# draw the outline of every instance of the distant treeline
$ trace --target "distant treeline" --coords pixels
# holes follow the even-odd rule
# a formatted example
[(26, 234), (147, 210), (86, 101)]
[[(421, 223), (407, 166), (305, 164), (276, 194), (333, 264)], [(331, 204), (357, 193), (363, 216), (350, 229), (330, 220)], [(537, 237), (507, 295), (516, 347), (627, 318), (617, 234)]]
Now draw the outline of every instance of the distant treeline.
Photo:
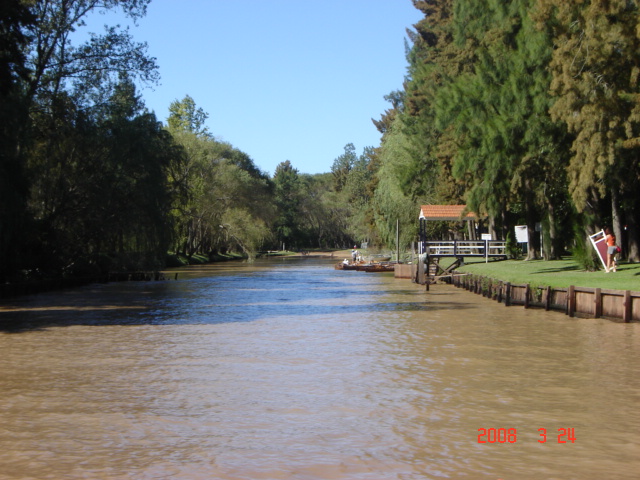
[(283, 162), (272, 177), (260, 171), (246, 153), (215, 139), (203, 125), (208, 115), (188, 96), (171, 104), (166, 126), (146, 109), (135, 85), (158, 83), (156, 60), (147, 54), (147, 44), (135, 42), (125, 28), (109, 27), (76, 46), (73, 34), (87, 16), (100, 10), (119, 9), (132, 18), (142, 17), (150, 0), (38, 0), (34, 1), (4, 0), (0, 6), (0, 282), (34, 281), (50, 277), (86, 276), (109, 271), (151, 270), (163, 267), (169, 250), (189, 257), (197, 252), (222, 253), (232, 250), (254, 256), (259, 249), (346, 246), (354, 240), (343, 230), (344, 215), (323, 202), (327, 191), (332, 189), (332, 175), (316, 176), (299, 175), (289, 162)]
[[(527, 224), (531, 232), (530, 256), (556, 257), (570, 250), (588, 260), (585, 235), (606, 224), (612, 226), (628, 258), (640, 262), (638, 227), (640, 170), (638, 164), (640, 121), (640, 42), (636, 29), (640, 19), (636, 1), (520, 0), (433, 0), (412, 2), (426, 17), (408, 31), (407, 56), (409, 66), (403, 89), (387, 95), (392, 107), (374, 122), (382, 135), (380, 146), (365, 148), (360, 156), (349, 143), (326, 174), (303, 175), (286, 159), (271, 176), (261, 171), (246, 153), (216, 138), (205, 126), (207, 115), (189, 95), (172, 103), (165, 125), (145, 107), (136, 85), (158, 83), (156, 60), (147, 54), (146, 44), (135, 42), (127, 30), (112, 26), (76, 45), (73, 34), (87, 15), (99, 10), (120, 9), (133, 18), (143, 17), (150, 0), (4, 0), (0, 8), (0, 282), (162, 268), (168, 251), (181, 254), (243, 252), (250, 257), (262, 249), (342, 248), (367, 240), (371, 246), (396, 246), (396, 221), (400, 222), (401, 247), (416, 240), (419, 204), (467, 204), (472, 211), (489, 215), (485, 227), (497, 238), (505, 238), (516, 224)], [(464, 234), (456, 223), (431, 226), (432, 236), (450, 237)], [(542, 223), (544, 253), (537, 243), (536, 223)]]

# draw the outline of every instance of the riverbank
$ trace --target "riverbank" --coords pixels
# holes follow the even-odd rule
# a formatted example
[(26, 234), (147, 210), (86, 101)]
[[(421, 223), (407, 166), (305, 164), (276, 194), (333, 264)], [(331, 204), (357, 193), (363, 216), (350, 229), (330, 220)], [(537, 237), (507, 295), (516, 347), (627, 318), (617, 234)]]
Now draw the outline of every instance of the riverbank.
[(584, 271), (571, 257), (562, 260), (552, 261), (524, 261), (512, 260), (484, 263), (470, 263), (458, 268), (455, 273), (463, 274), (452, 278), (452, 282), (455, 286), (469, 290), (507, 305), (521, 305), (526, 308), (535, 307), (560, 311), (570, 316), (585, 316), (595, 318), (603, 317), (616, 321), (630, 322), (640, 320), (640, 264), (620, 264), (616, 272), (607, 273), (603, 271), (590, 272)]
[(485, 276), (500, 280), (504, 282), (532, 284), (532, 286), (566, 288), (570, 286), (622, 290), (640, 291), (640, 264), (623, 263), (618, 266), (617, 272), (606, 273), (604, 270), (592, 272), (585, 271), (572, 259), (567, 257), (560, 260), (545, 261), (541, 260), (533, 261), (513, 260), (482, 262), (469, 262), (458, 268), (458, 272)]
[[(469, 263), (457, 268), (451, 276), (442, 277), (447, 282), (509, 306), (514, 305), (521, 305), (526, 308), (535, 307), (560, 311), (570, 316), (603, 317), (616, 321), (631, 322), (640, 321), (640, 264), (620, 264), (617, 272), (585, 272), (571, 258), (555, 261), (521, 261), (513, 260)], [(396, 278), (417, 278), (416, 265), (407, 265), (395, 271)]]
[[(123, 281), (154, 281), (177, 278), (174, 272), (167, 276), (167, 270), (190, 266), (194, 266), (214, 263), (244, 260), (248, 260), (245, 254), (232, 252), (224, 254), (195, 254), (190, 257), (172, 252), (168, 252), (165, 258), (165, 266), (159, 270), (137, 271), (97, 272), (93, 274), (68, 277), (53, 277), (33, 278), (22, 281), (0, 284), (0, 299), (3, 299), (60, 290), (82, 286), (94, 283), (105, 283)], [(274, 251), (260, 252), (257, 257), (301, 257), (328, 258), (348, 256), (350, 259), (350, 250), (305, 250), (296, 252), (290, 251)]]

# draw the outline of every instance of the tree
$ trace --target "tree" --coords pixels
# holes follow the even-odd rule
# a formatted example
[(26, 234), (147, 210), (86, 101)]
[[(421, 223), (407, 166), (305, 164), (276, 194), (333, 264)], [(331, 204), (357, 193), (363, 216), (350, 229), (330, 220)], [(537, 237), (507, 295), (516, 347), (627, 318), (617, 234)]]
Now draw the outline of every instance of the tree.
[(417, 237), (417, 224), (416, 219), (417, 205), (422, 201), (404, 193), (402, 186), (401, 178), (407, 166), (413, 160), (407, 147), (410, 141), (402, 127), (401, 119), (397, 117), (386, 134), (386, 138), (378, 153), (381, 165), (376, 173), (376, 182), (372, 200), (372, 222), (375, 227), (376, 238), (384, 245), (395, 246), (396, 242), (396, 229), (398, 220), (400, 224), (400, 247), (403, 248), (409, 245)]
[(557, 100), (551, 109), (552, 117), (565, 123), (575, 138), (572, 145), (572, 154), (568, 168), (571, 197), (578, 211), (597, 215), (599, 203), (608, 198), (611, 203), (612, 221), (617, 238), (622, 238), (622, 222), (628, 225), (629, 259), (640, 262), (640, 232), (637, 218), (640, 211), (640, 201), (637, 194), (640, 183), (639, 155), (640, 151), (640, 98), (637, 93), (640, 86), (640, 39), (637, 34), (637, 26), (640, 21), (640, 11), (637, 3), (624, 0), (603, 1), (595, 0), (538, 0), (538, 25), (550, 25), (553, 31), (555, 47), (550, 67), (553, 77), (550, 89)]
[(28, 40), (24, 33), (25, 27), (33, 25), (34, 19), (27, 7), (19, 0), (6, 0), (0, 4), (0, 106), (0, 182), (0, 283), (5, 282), (14, 275), (20, 266), (24, 249), (21, 237), (28, 235), (27, 213), (28, 183), (24, 166), (24, 152), (19, 149), (28, 121), (26, 104), (22, 91), (22, 86), (29, 74), (23, 52)]
[(300, 180), (298, 170), (294, 168), (289, 160), (279, 163), (276, 168), (273, 179), (274, 187), (275, 203), (277, 210), (277, 218), (275, 224), (275, 232), (279, 243), (283, 243), (290, 248), (296, 246), (300, 243), (300, 218), (299, 214), (300, 198)]
[(331, 171), (334, 177), (334, 182), (335, 190), (338, 191), (342, 190), (346, 184), (348, 176), (357, 161), (357, 156), (355, 146), (351, 143), (344, 146), (344, 153), (336, 158), (332, 164)]
[(134, 20), (146, 15), (146, 7), (150, 0), (36, 0), (32, 8), (36, 21), (34, 27), (28, 30), (28, 34), (32, 40), (28, 50), (28, 65), (32, 73), (29, 80), (27, 90), (29, 98), (36, 99), (41, 108), (45, 108), (64, 90), (73, 90), (75, 96), (88, 104), (101, 104), (111, 96), (108, 87), (118, 83), (118, 75), (124, 72), (145, 82), (156, 82), (158, 78), (156, 59), (146, 56), (146, 43), (134, 43), (127, 30), (120, 30), (116, 27), (106, 27), (103, 35), (91, 33), (89, 40), (77, 47), (71, 43), (72, 32), (84, 25), (84, 20), (91, 12), (119, 9)]
[(217, 141), (208, 131), (204, 124), (208, 114), (198, 107), (190, 95), (181, 101), (171, 103), (168, 121), (168, 130), (183, 149), (183, 160), (171, 174), (174, 183), (184, 193), (174, 212), (176, 223), (175, 250), (190, 258), (193, 254), (239, 249), (252, 259), (260, 248), (270, 239), (269, 225), (273, 220), (272, 193), (268, 176), (261, 172), (248, 155), (225, 142)]
[(433, 202), (444, 203), (461, 203), (463, 190), (460, 180), (455, 179), (451, 174), (453, 158), (457, 151), (455, 135), (451, 128), (439, 128), (436, 122), (436, 101), (439, 90), (470, 70), (473, 64), (473, 54), (453, 41), (454, 0), (427, 0), (413, 2), (425, 17), (415, 25), (416, 33), (407, 31), (414, 44), (407, 54), (408, 74), (405, 83), (405, 91), (399, 111), (402, 123), (395, 126), (401, 128), (406, 136), (406, 149), (410, 156), (409, 160), (398, 174), (402, 189), (406, 194), (415, 199), (427, 197)]
[[(516, 0), (488, 3), (475, 0), (456, 1), (453, 41), (466, 46), (473, 61), (472, 68), (438, 91), (436, 107), (438, 128), (443, 132), (453, 125), (457, 147), (451, 173), (466, 184), (465, 199), (472, 211), (489, 213), (492, 227), (501, 226), (499, 233), (503, 236), (509, 226), (508, 213), (521, 215), (528, 226), (530, 239), (529, 258), (537, 258), (540, 253), (539, 235), (535, 234), (535, 225), (548, 213), (552, 245), (556, 245), (559, 204), (563, 201), (565, 151), (557, 146), (563, 144), (563, 130), (560, 124), (552, 122), (547, 112), (552, 102), (547, 92), (551, 81), (546, 68), (551, 56), (550, 38), (545, 32), (537, 30), (529, 15), (532, 0)], [(552, 249), (551, 255), (556, 256), (560, 253)]]
[(167, 120), (169, 131), (184, 131), (192, 133), (198, 136), (208, 136), (208, 128), (204, 125), (209, 115), (201, 108), (197, 108), (194, 99), (188, 95), (180, 101), (176, 100), (171, 103), (169, 109), (170, 114)]
[(154, 116), (148, 114), (135, 91), (134, 81), (153, 82), (158, 79), (155, 60), (146, 55), (146, 45), (134, 43), (126, 30), (108, 27), (103, 35), (92, 34), (85, 43), (76, 46), (72, 41), (75, 30), (84, 25), (84, 19), (92, 12), (120, 9), (135, 20), (144, 15), (149, 0), (38, 0), (18, 3), (11, 0), (3, 3), (2, 12), (9, 11), (19, 28), (5, 30), (4, 18), (1, 32), (11, 32), (24, 61), (15, 64), (15, 93), (23, 115), (15, 115), (11, 123), (17, 162), (11, 174), (16, 186), (20, 186), (28, 203), (21, 216), (28, 219), (23, 225), (24, 249), (31, 254), (21, 260), (21, 269), (53, 274), (71, 274), (112, 267), (117, 263), (112, 253), (136, 253), (142, 264), (158, 266), (162, 247), (166, 242), (166, 214), (168, 202), (166, 168), (175, 151)]
[(334, 181), (332, 173), (323, 174), (310, 175), (304, 174), (300, 175), (300, 200), (298, 217), (300, 221), (299, 229), (305, 246), (325, 248), (339, 248), (354, 244), (349, 230), (348, 206), (345, 202), (343, 192), (335, 192), (334, 187)]
[(33, 196), (40, 201), (30, 206), (39, 227), (39, 235), (31, 248), (37, 264), (46, 271), (68, 275), (123, 269), (161, 268), (169, 241), (172, 194), (167, 178), (170, 165), (176, 159), (176, 149), (172, 139), (153, 115), (145, 110), (131, 82), (124, 78), (110, 101), (95, 118), (89, 116), (69, 98), (65, 104), (56, 101), (54, 132), (39, 130), (30, 156), (32, 167), (42, 170), (32, 185)]
[(104, 121), (100, 123), (100, 130), (105, 156), (99, 159), (100, 165), (82, 165), (81, 170), (88, 167), (86, 174), (95, 176), (95, 182), (86, 193), (88, 198), (93, 200), (93, 206), (88, 213), (96, 221), (94, 244), (107, 245), (114, 264), (124, 268), (161, 268), (170, 243), (171, 227), (170, 211), (173, 204), (173, 191), (168, 179), (168, 172), (180, 156), (173, 139), (164, 129), (153, 113), (147, 112), (131, 81), (125, 78), (116, 89), (109, 102)]

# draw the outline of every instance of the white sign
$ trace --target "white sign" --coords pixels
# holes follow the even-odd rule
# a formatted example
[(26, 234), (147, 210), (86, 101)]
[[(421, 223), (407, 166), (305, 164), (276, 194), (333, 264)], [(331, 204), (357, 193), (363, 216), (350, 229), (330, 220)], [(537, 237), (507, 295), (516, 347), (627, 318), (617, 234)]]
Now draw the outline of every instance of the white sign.
[(528, 235), (527, 226), (525, 225), (523, 226), (516, 226), (514, 227), (516, 239), (517, 244), (518, 243), (528, 243)]
[(488, 241), (492, 240), (491, 234), (487, 233), (482, 233), (481, 236), (481, 240), (488, 240)]

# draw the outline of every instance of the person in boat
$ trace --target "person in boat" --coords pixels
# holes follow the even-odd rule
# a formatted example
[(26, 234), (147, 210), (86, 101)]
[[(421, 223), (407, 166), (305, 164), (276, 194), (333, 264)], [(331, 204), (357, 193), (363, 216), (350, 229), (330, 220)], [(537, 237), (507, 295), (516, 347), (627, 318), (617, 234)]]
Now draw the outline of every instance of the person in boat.
[(354, 263), (356, 262), (358, 257), (358, 253), (357, 246), (354, 245), (352, 252), (352, 259)]

